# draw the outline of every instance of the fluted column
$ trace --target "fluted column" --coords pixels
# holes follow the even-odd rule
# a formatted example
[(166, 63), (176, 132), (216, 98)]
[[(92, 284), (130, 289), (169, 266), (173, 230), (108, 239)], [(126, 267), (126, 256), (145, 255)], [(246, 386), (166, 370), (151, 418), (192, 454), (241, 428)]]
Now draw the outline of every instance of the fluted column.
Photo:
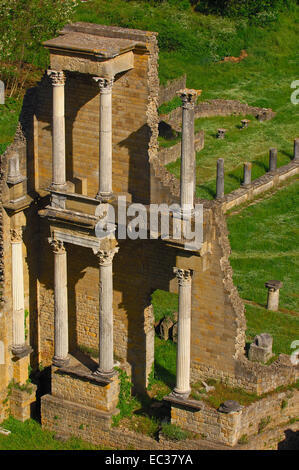
[(177, 345), (176, 377), (176, 387), (172, 393), (186, 399), (189, 395), (191, 390), (190, 387), (190, 354), (191, 332), (191, 298), (192, 278), (193, 270), (186, 270), (175, 267), (173, 269), (178, 280), (179, 288), (179, 301), (178, 322)]
[(95, 374), (100, 376), (109, 377), (114, 374), (114, 359), (113, 328), (113, 273), (112, 266), (114, 255), (118, 252), (119, 248), (115, 246), (105, 250), (99, 250), (97, 254), (99, 262), (100, 275), (99, 288), (99, 305), (100, 309), (99, 316), (99, 366)]
[(100, 145), (99, 152), (100, 156), (99, 169), (99, 189), (96, 198), (103, 201), (108, 201), (112, 196), (112, 96), (113, 78), (109, 78), (93, 77), (93, 78), (98, 84), (100, 91)]
[(28, 348), (25, 342), (25, 325), (24, 302), (24, 284), (23, 267), (22, 244), (22, 228), (11, 229), (12, 268), (12, 290), (13, 312), (13, 341), (12, 351), (16, 356), (24, 355)]
[(194, 135), (194, 106), (198, 95), (199, 97), (200, 91), (198, 90), (188, 89), (184, 89), (177, 92), (182, 101), (182, 130), (181, 153), (181, 164), (180, 187), (180, 201), (181, 209), (194, 207), (195, 179), (195, 158)]
[(68, 307), (67, 284), (67, 257), (65, 248), (62, 241), (54, 239), (48, 239), (53, 249), (54, 257), (54, 351), (53, 364), (58, 367), (66, 366), (69, 361), (68, 352), (69, 352), (68, 329)]
[(66, 181), (66, 172), (65, 149), (65, 92), (64, 88), (65, 82), (65, 75), (63, 71), (48, 70), (48, 75), (52, 81), (53, 89), (53, 115), (52, 138), (52, 183), (53, 189), (65, 189)]

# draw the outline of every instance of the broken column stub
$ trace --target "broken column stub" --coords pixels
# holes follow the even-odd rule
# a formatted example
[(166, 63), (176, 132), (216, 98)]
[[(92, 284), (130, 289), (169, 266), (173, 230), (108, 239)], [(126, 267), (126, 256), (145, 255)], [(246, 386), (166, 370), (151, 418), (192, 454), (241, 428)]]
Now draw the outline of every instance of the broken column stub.
[(280, 288), (282, 288), (283, 284), (281, 281), (275, 280), (270, 280), (265, 283), (265, 287), (269, 289), (268, 290), (267, 309), (273, 311), (277, 311), (279, 306), (279, 292)]
[(25, 180), (27, 178), (21, 174), (20, 167), (20, 162), (19, 155), (17, 152), (13, 152), (11, 156), (8, 161), (8, 170), (7, 183), (12, 184), (16, 184), (21, 182)]
[(264, 363), (268, 361), (273, 355), (272, 351), (273, 339), (271, 335), (267, 333), (263, 333), (256, 336), (250, 346), (249, 353), (249, 360)]
[(244, 407), (237, 402), (237, 401), (232, 400), (228, 400), (223, 403), (220, 406), (218, 410), (219, 412), (226, 413), (226, 414), (240, 411), (240, 410)]

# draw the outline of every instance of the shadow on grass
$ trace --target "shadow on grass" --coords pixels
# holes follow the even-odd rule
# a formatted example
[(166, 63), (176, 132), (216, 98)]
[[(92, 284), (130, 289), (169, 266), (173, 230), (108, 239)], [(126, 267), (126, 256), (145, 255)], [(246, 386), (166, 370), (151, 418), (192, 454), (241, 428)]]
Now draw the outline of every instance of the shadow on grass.
[(281, 150), (280, 153), (285, 156), (289, 158), (291, 161), (293, 158), (293, 154), (289, 153), (291, 152), (286, 152), (285, 150)]
[(199, 190), (202, 189), (206, 191), (212, 198), (215, 198), (216, 196), (216, 191), (215, 191), (208, 186), (204, 185), (197, 185), (197, 187)]
[(253, 160), (251, 164), (259, 167), (266, 172), (268, 171), (269, 167), (268, 165), (261, 161), (257, 160)]
[(240, 184), (242, 183), (242, 178), (239, 176), (232, 173), (230, 173), (226, 176), (229, 178), (233, 180), (234, 180)]
[(159, 380), (163, 381), (165, 384), (171, 388), (174, 388), (176, 379), (175, 375), (170, 372), (162, 366), (155, 360), (155, 377)]

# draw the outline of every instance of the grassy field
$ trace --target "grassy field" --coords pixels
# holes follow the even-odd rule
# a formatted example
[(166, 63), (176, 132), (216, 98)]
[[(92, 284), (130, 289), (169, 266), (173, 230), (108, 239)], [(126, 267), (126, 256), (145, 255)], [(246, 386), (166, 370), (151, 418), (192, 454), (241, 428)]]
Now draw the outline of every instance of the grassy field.
[[(274, 341), (273, 349), (275, 353), (291, 353), (290, 345), (292, 341), (299, 339), (299, 294), (298, 290), (299, 252), (298, 248), (299, 220), (298, 200), (299, 180), (282, 189), (271, 197), (244, 209), (239, 213), (228, 218), (228, 224), (232, 254), (230, 260), (234, 273), (234, 281), (242, 298), (248, 302), (246, 306), (247, 328), (247, 338), (250, 342), (257, 333), (267, 332), (273, 335)], [(280, 307), (278, 312), (268, 312), (265, 308), (267, 297), (267, 290), (263, 285), (269, 279), (275, 279), (283, 281), (283, 287), (280, 292)]]
[(95, 446), (78, 438), (72, 438), (64, 442), (54, 439), (54, 433), (42, 429), (39, 423), (31, 419), (23, 423), (11, 417), (2, 423), (1, 422), (1, 427), (11, 431), (11, 435), (7, 436), (0, 434), (0, 450), (98, 450), (109, 449), (106, 447)]

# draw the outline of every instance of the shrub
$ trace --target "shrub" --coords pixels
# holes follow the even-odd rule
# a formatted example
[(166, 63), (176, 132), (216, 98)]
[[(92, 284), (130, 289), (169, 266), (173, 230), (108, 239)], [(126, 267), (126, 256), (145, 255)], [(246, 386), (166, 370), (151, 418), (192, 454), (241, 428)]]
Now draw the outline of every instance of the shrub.
[[(253, 18), (262, 13), (274, 14), (278, 11), (285, 8), (290, 8), (295, 2), (292, 0), (201, 0), (196, 4), (196, 9), (201, 12), (219, 14), (225, 16)], [(272, 21), (271, 15), (269, 18)], [(263, 22), (266, 18), (265, 16)]]
[(247, 444), (248, 442), (248, 438), (247, 434), (243, 434), (238, 441), (239, 444)]
[(163, 423), (162, 425), (162, 429), (161, 431), (164, 436), (165, 437), (171, 440), (178, 441), (182, 440), (186, 440), (189, 436), (189, 432), (182, 430), (179, 426), (169, 423)]
[(116, 368), (119, 374), (120, 384), (119, 399), (117, 407), (120, 411), (120, 413), (113, 417), (113, 426), (117, 426), (122, 418), (126, 416), (130, 416), (135, 408), (137, 403), (136, 398), (131, 395), (132, 384), (126, 372), (119, 368)]

